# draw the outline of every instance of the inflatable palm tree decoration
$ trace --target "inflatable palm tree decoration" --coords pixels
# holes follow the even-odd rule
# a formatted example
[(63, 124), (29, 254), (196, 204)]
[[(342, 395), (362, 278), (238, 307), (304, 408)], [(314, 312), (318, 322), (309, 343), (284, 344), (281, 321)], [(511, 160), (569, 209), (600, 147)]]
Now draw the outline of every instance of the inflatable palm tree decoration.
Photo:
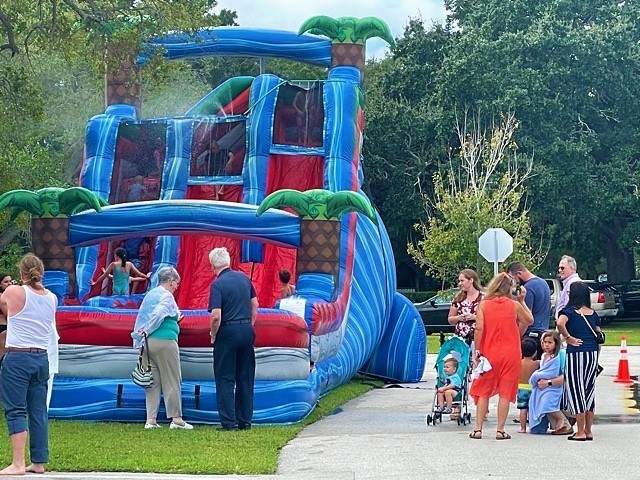
[(48, 187), (36, 191), (20, 190), (9, 191), (0, 196), (0, 211), (7, 209), (13, 210), (9, 220), (13, 220), (22, 213), (28, 213), (32, 215), (31, 222), (32, 251), (42, 259), (46, 269), (66, 271), (69, 275), (71, 287), (75, 285), (75, 262), (73, 249), (68, 246), (68, 216), (84, 210), (92, 209), (99, 211), (107, 203), (92, 192), (82, 187), (74, 187), (66, 189), (55, 187)]
[(332, 66), (338, 66), (342, 65), (358, 67), (362, 72), (364, 71), (365, 45), (367, 39), (377, 37), (383, 39), (391, 45), (395, 44), (393, 36), (386, 22), (376, 17), (365, 17), (360, 19), (353, 17), (344, 17), (334, 18), (326, 16), (314, 16), (305, 21), (298, 31), (299, 35), (307, 32), (328, 37), (332, 43)]
[(298, 250), (297, 263), (297, 270), (298, 274), (306, 272), (319, 272), (337, 275), (339, 266), (340, 226), (340, 215), (349, 212), (357, 212), (362, 213), (377, 224), (377, 219), (374, 209), (364, 195), (351, 191), (330, 192), (325, 190), (316, 189), (303, 192), (288, 189), (284, 189), (272, 193), (263, 200), (257, 211), (258, 216), (270, 208), (292, 208), (301, 218), (301, 244)]

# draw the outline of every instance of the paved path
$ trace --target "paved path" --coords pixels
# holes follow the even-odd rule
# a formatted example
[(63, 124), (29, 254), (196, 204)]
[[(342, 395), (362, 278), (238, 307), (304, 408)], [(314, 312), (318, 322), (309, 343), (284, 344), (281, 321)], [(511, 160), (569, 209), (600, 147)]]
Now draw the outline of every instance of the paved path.
[[(279, 473), (309, 478), (332, 474), (333, 478), (366, 479), (447, 479), (470, 478), (513, 479), (570, 478), (598, 478), (640, 478), (639, 450), (640, 430), (640, 411), (629, 407), (638, 404), (632, 398), (632, 390), (612, 381), (617, 370), (618, 348), (606, 347), (600, 359), (606, 370), (597, 382), (597, 407), (599, 422), (594, 428), (595, 441), (591, 442), (568, 442), (565, 437), (542, 436), (517, 434), (515, 423), (506, 427), (513, 437), (510, 441), (495, 441), (495, 404), (490, 407), (490, 416), (485, 428), (485, 438), (481, 440), (468, 439), (471, 426), (458, 426), (455, 422), (445, 421), (437, 426), (426, 427), (424, 418), (434, 394), (433, 354), (428, 357), (428, 368), (421, 389), (377, 389), (345, 405), (342, 411), (310, 426), (282, 450)], [(632, 374), (640, 373), (640, 347), (631, 348)], [(517, 409), (513, 408), (510, 418), (516, 416)]]

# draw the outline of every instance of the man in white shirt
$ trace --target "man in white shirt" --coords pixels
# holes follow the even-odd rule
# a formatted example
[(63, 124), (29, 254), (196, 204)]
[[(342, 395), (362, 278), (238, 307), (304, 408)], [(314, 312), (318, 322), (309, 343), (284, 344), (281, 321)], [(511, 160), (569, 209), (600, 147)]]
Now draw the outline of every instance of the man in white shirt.
[(558, 271), (563, 287), (563, 288), (556, 301), (555, 314), (555, 318), (557, 319), (561, 310), (568, 304), (570, 287), (572, 283), (582, 280), (577, 273), (577, 265), (576, 260), (572, 257), (564, 254), (559, 262)]

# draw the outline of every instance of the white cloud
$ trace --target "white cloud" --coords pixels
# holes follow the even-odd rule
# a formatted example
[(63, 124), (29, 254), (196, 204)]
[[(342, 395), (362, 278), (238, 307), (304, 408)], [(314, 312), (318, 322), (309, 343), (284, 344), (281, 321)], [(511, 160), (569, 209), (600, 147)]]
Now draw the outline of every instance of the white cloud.
[[(244, 0), (218, 0), (217, 12), (223, 8), (236, 11), (238, 15), (238, 23), (242, 26), (279, 29), (297, 31), (304, 21), (313, 15), (326, 15), (334, 17), (347, 16), (363, 17), (370, 16), (375, 16), (385, 20), (389, 25), (393, 35), (397, 37), (402, 35), (409, 18), (421, 16), (427, 23), (441, 23), (446, 15), (443, 0), (399, 0), (395, 1), (381, 0), (272, 0), (268, 1)], [(383, 56), (387, 43), (378, 39), (373, 39), (367, 42), (367, 58)]]

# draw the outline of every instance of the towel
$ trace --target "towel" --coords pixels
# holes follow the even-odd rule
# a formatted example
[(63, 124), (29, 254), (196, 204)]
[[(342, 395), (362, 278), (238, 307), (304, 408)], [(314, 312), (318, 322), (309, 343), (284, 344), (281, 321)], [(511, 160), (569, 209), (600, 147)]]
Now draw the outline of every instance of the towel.
[(530, 378), (530, 384), (532, 387), (532, 392), (529, 401), (529, 408), (528, 417), (530, 428), (533, 428), (541, 422), (545, 414), (559, 411), (563, 392), (563, 385), (547, 387), (542, 390), (538, 388), (537, 383), (540, 379), (549, 379), (557, 377), (561, 371), (561, 362), (559, 356), (555, 356), (544, 363), (538, 370), (534, 371)]
[(491, 370), (492, 366), (487, 358), (481, 355), (478, 360), (478, 364), (472, 371), (472, 379), (474, 380), (478, 378), (483, 374)]

